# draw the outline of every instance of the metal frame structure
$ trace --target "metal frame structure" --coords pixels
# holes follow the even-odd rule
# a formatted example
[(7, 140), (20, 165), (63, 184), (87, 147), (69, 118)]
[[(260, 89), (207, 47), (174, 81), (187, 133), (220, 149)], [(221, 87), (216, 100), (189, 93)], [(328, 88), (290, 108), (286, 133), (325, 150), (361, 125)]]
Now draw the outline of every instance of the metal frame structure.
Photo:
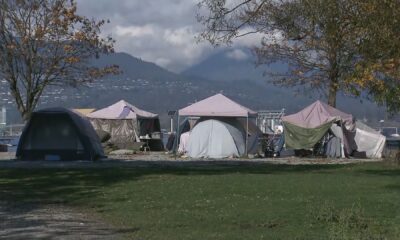
[(273, 130), (276, 125), (280, 125), (281, 123), (281, 119), (285, 114), (285, 110), (284, 108), (280, 110), (264, 110), (258, 111), (258, 115), (256, 121), (256, 125), (260, 128), (263, 133), (267, 133), (267, 127), (271, 128)]

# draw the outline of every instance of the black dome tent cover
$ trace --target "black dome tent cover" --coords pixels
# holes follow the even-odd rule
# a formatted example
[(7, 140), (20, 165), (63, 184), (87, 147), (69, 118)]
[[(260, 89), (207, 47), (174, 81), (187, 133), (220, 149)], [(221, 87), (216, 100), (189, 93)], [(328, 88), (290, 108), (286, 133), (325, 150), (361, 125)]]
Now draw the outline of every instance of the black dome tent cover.
[(26, 160), (95, 160), (104, 157), (104, 153), (99, 139), (95, 131), (89, 121), (72, 111), (64, 108), (47, 108), (33, 112), (31, 118), (26, 125), (21, 135), (16, 154), (17, 159)]

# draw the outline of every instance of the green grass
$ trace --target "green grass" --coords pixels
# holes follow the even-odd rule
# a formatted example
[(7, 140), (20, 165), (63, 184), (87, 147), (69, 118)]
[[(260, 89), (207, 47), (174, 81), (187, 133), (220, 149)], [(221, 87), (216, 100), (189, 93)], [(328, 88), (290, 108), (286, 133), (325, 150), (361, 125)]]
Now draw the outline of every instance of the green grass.
[(0, 200), (20, 202), (60, 203), (72, 205), (93, 213), (125, 231), (126, 237), (136, 239), (400, 239), (400, 167), (379, 163), (368, 164), (346, 165), (292, 166), (280, 165), (183, 167), (153, 167), (90, 169), (0, 169)]

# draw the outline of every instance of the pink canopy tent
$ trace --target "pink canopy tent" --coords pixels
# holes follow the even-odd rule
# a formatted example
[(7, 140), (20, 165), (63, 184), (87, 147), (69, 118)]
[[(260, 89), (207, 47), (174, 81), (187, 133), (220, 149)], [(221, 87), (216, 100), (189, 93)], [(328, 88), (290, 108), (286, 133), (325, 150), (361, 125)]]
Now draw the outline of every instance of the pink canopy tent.
[(211, 117), (225, 117), (246, 118), (246, 155), (248, 150), (247, 148), (249, 127), (248, 120), (251, 117), (257, 117), (257, 112), (250, 109), (241, 105), (220, 93), (217, 94), (183, 108), (178, 111), (178, 124), (180, 116)]
[(179, 116), (195, 116), (204, 117), (204, 116), (208, 117), (212, 116), (213, 117), (245, 117), (256, 116), (257, 112), (243, 106), (230, 99), (222, 94), (217, 94), (200, 101), (179, 110)]
[(138, 116), (142, 118), (157, 118), (158, 116), (159, 115), (155, 114), (142, 110), (123, 100), (120, 100), (114, 104), (99, 110), (91, 113), (87, 115), (88, 118), (105, 119), (136, 119)]
[[(302, 110), (294, 114), (282, 117), (285, 130), (285, 139), (287, 146), (296, 149), (308, 148), (315, 145), (326, 133), (330, 128), (335, 136), (339, 138), (344, 146), (344, 155), (349, 156), (356, 148), (356, 146), (351, 133), (355, 128), (354, 119), (351, 114), (345, 113), (318, 100)], [(341, 122), (340, 126), (334, 125), (334, 122)]]
[(87, 117), (94, 127), (95, 129), (99, 129), (104, 131), (110, 133), (111, 137), (110, 141), (122, 147), (126, 147), (124, 144), (141, 141), (141, 137), (149, 135), (150, 136), (154, 133), (160, 132), (160, 125), (158, 115), (142, 110), (123, 100), (121, 100), (113, 104), (97, 111), (88, 114)]
[(289, 115), (282, 117), (283, 121), (291, 123), (304, 128), (314, 128), (326, 123), (340, 120), (347, 126), (353, 126), (353, 115), (345, 113), (318, 100), (312, 104), (295, 114)]

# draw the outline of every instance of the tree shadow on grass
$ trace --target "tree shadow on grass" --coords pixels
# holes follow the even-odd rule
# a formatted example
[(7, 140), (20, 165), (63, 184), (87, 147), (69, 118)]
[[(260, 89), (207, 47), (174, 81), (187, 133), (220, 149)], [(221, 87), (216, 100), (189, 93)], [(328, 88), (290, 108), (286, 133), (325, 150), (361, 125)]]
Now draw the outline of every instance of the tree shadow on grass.
[(344, 165), (289, 165), (245, 162), (241, 163), (229, 164), (219, 162), (205, 163), (184, 162), (172, 164), (147, 163), (141, 166), (139, 162), (134, 165), (115, 165), (96, 163), (93, 168), (80, 168), (73, 164), (71, 166), (74, 168), (68, 168), (68, 162), (60, 168), (52, 168), (51, 167), (28, 169), (24, 168), (20, 169), (10, 168), (4, 169), (0, 169), (0, 194), (3, 201), (23, 201), (47, 203), (73, 203), (83, 199), (94, 198), (98, 195), (101, 195), (101, 188), (109, 186), (125, 181), (134, 181), (148, 175), (222, 175), (235, 173), (244, 174), (275, 174), (311, 172), (322, 173), (328, 173), (333, 170), (345, 167)]
[(377, 175), (382, 176), (386, 176), (399, 177), (400, 179), (400, 167), (391, 167), (393, 168), (377, 169), (371, 169), (363, 170), (360, 172), (367, 174)]
[(400, 185), (396, 184), (393, 184), (385, 186), (387, 189), (392, 190), (400, 191)]
[[(66, 205), (79, 205), (80, 202), (84, 202), (86, 207), (95, 208), (97, 212), (107, 211), (106, 206), (99, 200), (104, 194), (103, 189), (125, 181), (136, 181), (149, 175), (204, 176), (235, 174), (259, 174), (263, 175), (274, 174), (310, 173), (329, 174), (336, 170), (349, 167), (349, 165), (288, 165), (246, 161), (240, 162), (218, 161), (174, 162), (145, 162), (135, 161), (134, 163), (102, 162), (94, 163), (90, 162), (80, 163), (67, 162), (55, 163), (45, 163), (45, 166), (39, 167), (6, 168), (0, 169), (0, 201), (15, 203), (17, 208), (23, 204), (30, 204), (31, 207), (21, 209), (20, 215), (28, 214), (47, 204)], [(25, 223), (29, 225), (51, 224), (51, 219)], [(117, 231), (125, 231), (129, 232), (140, 231), (137, 229), (121, 229)], [(126, 201), (127, 199), (113, 199), (111, 201)], [(36, 232), (28, 229), (26, 234), (32, 234)], [(20, 217), (19, 221), (24, 221), (24, 217)], [(25, 164), (20, 161), (16, 164)]]

